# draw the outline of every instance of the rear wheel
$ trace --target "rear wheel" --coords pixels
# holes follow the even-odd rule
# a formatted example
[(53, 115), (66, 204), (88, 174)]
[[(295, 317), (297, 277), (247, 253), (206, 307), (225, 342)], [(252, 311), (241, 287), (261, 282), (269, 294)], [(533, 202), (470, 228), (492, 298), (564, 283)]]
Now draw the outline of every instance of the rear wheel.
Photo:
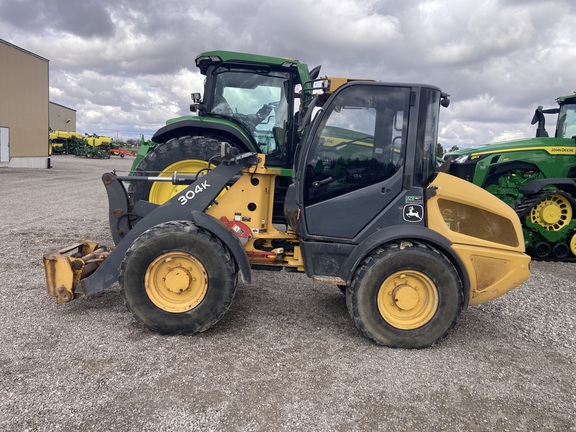
[(377, 250), (364, 261), (357, 271), (346, 293), (348, 309), (358, 329), (368, 338), (380, 345), (404, 348), (422, 348), (435, 344), (445, 337), (455, 325), (460, 314), (463, 304), (463, 296), (462, 285), (458, 274), (452, 263), (436, 250), (422, 244), (404, 242), (391, 244)]
[[(150, 175), (162, 177), (171, 177), (175, 171), (182, 174), (195, 174), (207, 168), (211, 159), (220, 153), (220, 145), (218, 140), (201, 136), (191, 137), (187, 136), (170, 140), (166, 143), (160, 144), (147, 154), (137, 167), (134, 175)], [(158, 204), (162, 204), (185, 189), (188, 185), (174, 185), (169, 182), (156, 182), (134, 181), (128, 190), (132, 204), (142, 199)]]
[(219, 321), (231, 304), (236, 290), (235, 266), (229, 252), (219, 240), (209, 233), (186, 221), (174, 221), (158, 225), (144, 232), (130, 247), (122, 264), (119, 278), (125, 303), (136, 319), (149, 329), (164, 334), (193, 334), (205, 331)]
[(532, 223), (541, 225), (546, 231), (558, 231), (562, 229), (572, 221), (572, 206), (568, 197), (559, 193), (557, 193), (546, 197), (531, 209), (529, 216)]

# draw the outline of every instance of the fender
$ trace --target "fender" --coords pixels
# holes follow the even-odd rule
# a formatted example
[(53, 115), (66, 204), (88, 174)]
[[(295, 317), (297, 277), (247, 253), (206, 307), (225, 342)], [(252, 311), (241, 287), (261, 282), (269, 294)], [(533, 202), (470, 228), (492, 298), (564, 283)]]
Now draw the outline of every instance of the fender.
[(245, 283), (251, 283), (251, 275), (250, 264), (246, 253), (237, 236), (224, 223), (210, 215), (197, 210), (192, 212), (192, 222), (198, 226), (210, 232), (223, 242), (231, 253), (236, 262), (240, 272), (241, 280)]
[(242, 152), (250, 152), (257, 153), (260, 151), (252, 138), (237, 126), (233, 125), (231, 121), (223, 122), (215, 118), (203, 117), (197, 117), (193, 118), (189, 116), (166, 125), (159, 129), (153, 136), (151, 140), (157, 143), (164, 143), (171, 139), (184, 136), (205, 135), (217, 135), (227, 140)]
[(540, 179), (531, 181), (526, 184), (520, 188), (520, 192), (525, 195), (535, 194), (541, 190), (546, 186), (555, 186), (559, 190), (567, 192), (574, 197), (576, 197), (576, 182), (568, 178), (548, 178), (546, 179)]
[(355, 271), (365, 257), (366, 257), (376, 248), (388, 242), (400, 239), (409, 240), (419, 240), (439, 250), (455, 267), (462, 281), (464, 298), (464, 309), (466, 309), (469, 303), (470, 293), (470, 281), (466, 270), (463, 263), (456, 253), (451, 248), (452, 242), (445, 237), (427, 228), (419, 226), (413, 226), (397, 225), (395, 226), (390, 226), (378, 231), (367, 238), (361, 243), (355, 247), (341, 267), (340, 272), (340, 276), (348, 284), (350, 284)]

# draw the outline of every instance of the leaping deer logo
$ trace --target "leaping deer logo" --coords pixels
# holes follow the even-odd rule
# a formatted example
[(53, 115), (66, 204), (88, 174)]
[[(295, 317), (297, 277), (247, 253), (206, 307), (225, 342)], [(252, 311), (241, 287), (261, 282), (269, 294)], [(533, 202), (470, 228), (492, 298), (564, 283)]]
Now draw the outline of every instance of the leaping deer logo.
[(409, 210), (407, 214), (407, 216), (411, 217), (420, 218), (420, 214), (418, 212), (414, 211), (414, 207), (413, 206), (409, 206)]
[(423, 210), (421, 206), (410, 205), (410, 206), (405, 207), (404, 214), (404, 219), (409, 222), (418, 222), (422, 220), (423, 214)]

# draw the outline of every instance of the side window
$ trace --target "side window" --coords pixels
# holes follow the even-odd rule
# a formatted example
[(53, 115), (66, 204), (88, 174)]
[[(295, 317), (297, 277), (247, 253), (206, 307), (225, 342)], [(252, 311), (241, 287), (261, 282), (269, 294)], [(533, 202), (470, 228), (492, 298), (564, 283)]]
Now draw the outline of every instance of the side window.
[(409, 89), (362, 86), (358, 86), (335, 98), (324, 114), (307, 158), (305, 178), (305, 202), (309, 205), (345, 194), (383, 181), (393, 176), (403, 164), (406, 136)]
[(561, 107), (559, 117), (558, 126), (560, 130), (558, 136), (565, 138), (571, 138), (576, 135), (576, 104), (567, 104)]
[(440, 105), (439, 103), (440, 93), (438, 90), (430, 89), (423, 89), (421, 93), (422, 102), (420, 106), (420, 110), (416, 151), (415, 162), (415, 179), (418, 184), (423, 184), (433, 175), (436, 169), (436, 157), (435, 155), (438, 132), (437, 128)]

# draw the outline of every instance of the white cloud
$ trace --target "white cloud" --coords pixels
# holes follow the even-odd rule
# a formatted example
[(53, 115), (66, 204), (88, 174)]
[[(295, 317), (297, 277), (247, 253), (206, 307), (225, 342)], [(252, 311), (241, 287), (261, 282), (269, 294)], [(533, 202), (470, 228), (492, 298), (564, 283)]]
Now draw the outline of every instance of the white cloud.
[(54, 0), (50, 2), (21, 1), (0, 2), (0, 26), (7, 41), (50, 59), (50, 94), (53, 101), (77, 109), (78, 129), (88, 133), (109, 130), (136, 135), (144, 130), (148, 137), (169, 118), (188, 113), (191, 92), (202, 91), (203, 77), (195, 70), (194, 57), (202, 51), (222, 49), (296, 58), (313, 66), (322, 64), (324, 74), (372, 78), (387, 81), (422, 82), (436, 85), (451, 94), (452, 106), (441, 114), (441, 142), (484, 143), (504, 138), (533, 135), (533, 127), (528, 124), (537, 105), (554, 106), (555, 97), (576, 91), (573, 74), (576, 57), (575, 8), (572, 0), (462, 0), (458, 1), (428, 0), (401, 2), (390, 0), (309, 0), (183, 1), (140, 0), (136, 2)]

